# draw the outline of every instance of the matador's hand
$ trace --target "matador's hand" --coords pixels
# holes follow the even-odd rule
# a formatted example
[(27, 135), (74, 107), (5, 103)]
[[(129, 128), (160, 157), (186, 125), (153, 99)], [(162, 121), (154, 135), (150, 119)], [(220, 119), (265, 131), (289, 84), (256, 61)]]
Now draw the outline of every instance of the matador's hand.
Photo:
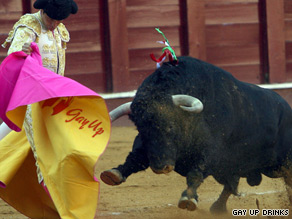
[(31, 45), (30, 47), (30, 43), (25, 43), (22, 47), (22, 51), (29, 55), (31, 54), (32, 50)]

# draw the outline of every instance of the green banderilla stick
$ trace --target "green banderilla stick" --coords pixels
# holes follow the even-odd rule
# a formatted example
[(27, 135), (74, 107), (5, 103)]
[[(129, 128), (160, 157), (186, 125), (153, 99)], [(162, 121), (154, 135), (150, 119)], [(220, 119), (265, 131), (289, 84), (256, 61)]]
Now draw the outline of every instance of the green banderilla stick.
[(154, 28), (164, 37), (166, 44), (167, 42), (168, 46), (163, 48), (162, 51), (164, 52), (166, 49), (169, 50), (172, 55), (174, 60), (178, 60), (177, 59), (176, 55), (174, 51), (171, 47), (168, 40), (165, 36), (163, 32), (159, 30), (161, 29), (158, 28)]

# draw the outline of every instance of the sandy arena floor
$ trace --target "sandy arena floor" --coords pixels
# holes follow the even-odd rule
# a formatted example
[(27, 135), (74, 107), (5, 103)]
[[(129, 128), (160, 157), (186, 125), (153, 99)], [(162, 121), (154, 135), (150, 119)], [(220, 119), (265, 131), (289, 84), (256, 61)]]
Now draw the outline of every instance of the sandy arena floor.
[[(175, 219), (179, 218), (183, 219), (200, 218), (233, 218), (232, 213), (232, 209), (256, 209), (258, 201), (261, 212), (258, 217), (263, 218), (292, 218), (292, 209), (288, 217), (274, 217), (262, 216), (262, 209), (287, 209), (289, 206), (284, 183), (282, 179), (271, 179), (264, 177), (262, 182), (259, 186), (251, 187), (246, 183), (245, 179), (241, 179), (239, 187), (240, 197), (231, 196), (227, 204), (228, 214), (219, 216), (210, 214), (209, 209), (211, 205), (218, 197), (223, 187), (216, 182), (212, 177), (207, 178), (198, 190), (199, 198), (199, 206), (197, 210), (192, 212), (180, 209), (177, 206), (181, 193), (186, 187), (186, 179), (174, 172), (167, 175), (156, 175), (150, 169), (133, 175), (128, 178), (126, 182), (121, 185), (113, 187), (100, 182), (101, 193), (98, 208), (98, 218), (105, 219)], [(110, 143), (107, 149), (99, 161), (97, 175), (104, 170), (114, 167), (123, 162), (132, 147), (132, 143), (137, 133), (134, 127), (113, 127), (112, 135)], [(20, 214), (0, 199), (0, 219), (25, 219), (26, 217)], [(255, 218), (248, 215), (247, 218)]]

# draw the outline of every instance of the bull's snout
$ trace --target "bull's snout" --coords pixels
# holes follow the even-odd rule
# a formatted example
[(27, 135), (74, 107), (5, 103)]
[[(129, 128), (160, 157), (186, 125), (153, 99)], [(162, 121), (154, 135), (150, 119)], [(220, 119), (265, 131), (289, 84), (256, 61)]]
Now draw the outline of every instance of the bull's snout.
[(166, 165), (161, 169), (157, 169), (153, 167), (151, 167), (152, 171), (157, 174), (166, 174), (170, 172), (174, 169), (174, 166), (172, 165)]

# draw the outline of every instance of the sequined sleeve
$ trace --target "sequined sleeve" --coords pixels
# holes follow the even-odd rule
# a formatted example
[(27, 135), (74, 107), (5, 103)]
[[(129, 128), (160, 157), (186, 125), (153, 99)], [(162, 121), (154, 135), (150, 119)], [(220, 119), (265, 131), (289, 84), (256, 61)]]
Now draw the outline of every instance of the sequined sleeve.
[(11, 44), (8, 51), (8, 55), (13, 52), (20, 51), (22, 50), (22, 46), (26, 43), (30, 43), (35, 41), (36, 40), (36, 36), (34, 32), (30, 29), (25, 27), (18, 27), (15, 34)]

